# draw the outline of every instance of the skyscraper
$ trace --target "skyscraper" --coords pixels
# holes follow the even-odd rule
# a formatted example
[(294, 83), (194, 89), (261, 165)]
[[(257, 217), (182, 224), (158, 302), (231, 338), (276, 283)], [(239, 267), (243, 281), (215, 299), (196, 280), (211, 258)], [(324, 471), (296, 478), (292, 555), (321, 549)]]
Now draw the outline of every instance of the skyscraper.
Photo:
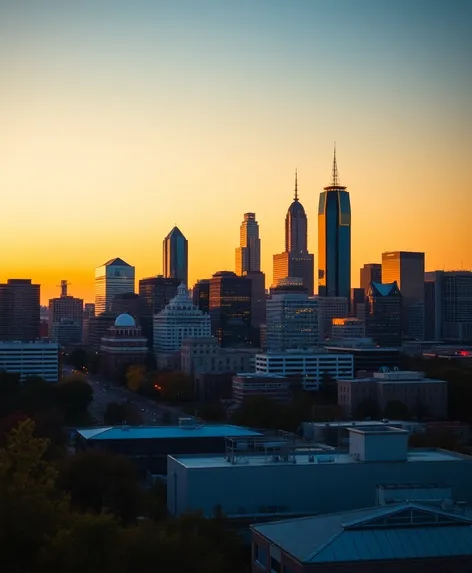
[(199, 308), (202, 312), (209, 313), (209, 303), (210, 279), (199, 279), (192, 289), (192, 298), (193, 304)]
[(360, 286), (366, 294), (369, 289), (372, 282), (378, 283), (382, 283), (382, 265), (379, 263), (369, 263), (364, 265), (360, 270)]
[(402, 329), (404, 335), (420, 340), (424, 340), (424, 282), (425, 254), (420, 252), (395, 251), (397, 252), (387, 252), (382, 254), (382, 283), (391, 283), (396, 282), (401, 293), (403, 301), (402, 312)]
[(49, 299), (49, 319), (48, 332), (50, 337), (56, 342), (62, 345), (77, 343), (82, 342), (83, 312), (83, 300), (72, 296), (68, 295), (67, 288), (69, 284), (66, 280), (61, 280), (61, 297)]
[(243, 222), (240, 227), (240, 245), (236, 250), (236, 274), (241, 276), (249, 272), (260, 272), (261, 247), (259, 233), (259, 226), (254, 213), (245, 213)]
[(112, 302), (115, 295), (135, 291), (135, 268), (124, 261), (120, 258), (115, 258), (108, 261), (103, 265), (96, 268), (95, 277), (95, 314), (98, 315), (102, 313), (111, 311)]
[(177, 294), (181, 280), (174, 278), (166, 278), (161, 275), (153, 277), (144, 278), (139, 281), (139, 323), (142, 328), (144, 336), (146, 337), (151, 348), (153, 344), (153, 316), (162, 311), (166, 306)]
[(366, 299), (366, 335), (371, 338), (380, 346), (401, 346), (402, 336), (402, 296), (395, 281), (389, 284), (384, 284), (372, 282), (367, 292)]
[(305, 287), (307, 288), (309, 296), (313, 294), (314, 282), (314, 256), (308, 253), (307, 240), (307, 217), (303, 205), (299, 202), (297, 174), (295, 174), (295, 182), (294, 199), (287, 212), (285, 223), (285, 252), (273, 255), (273, 283), (276, 284), (281, 280), (291, 277), (296, 278), (301, 278)]
[(0, 340), (28, 342), (38, 340), (40, 333), (40, 284), (32, 284), (31, 279), (9, 279), (6, 284), (0, 284)]
[(178, 227), (175, 226), (166, 237), (163, 242), (163, 271), (164, 277), (177, 279), (188, 286), (188, 241)]
[(320, 194), (318, 217), (318, 295), (323, 296), (344, 297), (349, 300), (350, 295), (351, 273), (351, 213), (350, 198), (345, 186), (341, 186), (339, 182), (335, 148), (334, 154), (331, 184)]

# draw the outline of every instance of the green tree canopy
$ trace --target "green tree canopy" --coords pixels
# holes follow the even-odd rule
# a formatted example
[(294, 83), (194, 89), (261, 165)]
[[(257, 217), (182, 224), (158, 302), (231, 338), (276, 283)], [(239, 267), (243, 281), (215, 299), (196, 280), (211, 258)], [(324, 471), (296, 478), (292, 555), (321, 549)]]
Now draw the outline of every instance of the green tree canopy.
[(104, 423), (108, 425), (121, 425), (125, 424), (130, 425), (138, 425), (142, 424), (142, 418), (140, 413), (133, 405), (128, 403), (111, 402), (108, 403), (104, 413)]

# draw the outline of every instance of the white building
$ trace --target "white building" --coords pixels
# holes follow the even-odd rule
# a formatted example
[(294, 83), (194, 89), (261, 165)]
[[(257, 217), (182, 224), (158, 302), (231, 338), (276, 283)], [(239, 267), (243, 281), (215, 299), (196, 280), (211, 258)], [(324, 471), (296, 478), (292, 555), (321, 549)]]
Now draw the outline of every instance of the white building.
[(135, 287), (135, 268), (119, 258), (113, 258), (95, 269), (95, 315), (97, 316), (103, 312), (110, 311), (113, 299), (117, 295), (132, 292), (134, 293)]
[(291, 349), (302, 349), (313, 348), (319, 344), (318, 305), (317, 299), (301, 292), (274, 293), (271, 298), (266, 301), (266, 346), (269, 351), (283, 351)]
[(178, 288), (178, 293), (161, 312), (153, 317), (153, 331), (154, 349), (159, 367), (180, 367), (180, 350), (184, 339), (189, 338), (211, 337), (211, 327), (210, 316), (204, 313), (193, 304), (188, 294), (186, 286), (182, 283)]
[(439, 449), (408, 449), (408, 432), (401, 429), (382, 426), (369, 429), (350, 429), (349, 452), (311, 450), (306, 446), (287, 446), (287, 442), (272, 440), (264, 444), (251, 439), (229, 440), (226, 455), (182, 455), (168, 456), (168, 477), (167, 502), (169, 512), (174, 516), (189, 511), (202, 511), (205, 516), (212, 516), (218, 506), (226, 516), (253, 519), (258, 517), (279, 518), (296, 515), (325, 514), (373, 506), (379, 498), (381, 488), (403, 485), (405, 490), (416, 484), (415, 488), (409, 493), (405, 491), (406, 500), (414, 501), (415, 491), (430, 483), (445, 484), (450, 488), (452, 499), (472, 503), (472, 457)]
[(310, 391), (317, 390), (324, 373), (328, 373), (333, 379), (344, 378), (352, 379), (354, 375), (354, 360), (352, 355), (348, 354), (342, 354), (328, 353), (323, 351), (305, 350), (293, 350), (279, 353), (273, 352), (268, 352), (256, 354), (255, 365), (255, 373), (276, 374), (287, 376), (301, 376), (304, 389)]
[(59, 347), (57, 343), (45, 342), (0, 342), (0, 369), (12, 373), (20, 374), (21, 380), (33, 376), (37, 376), (41, 377), (48, 382), (57, 382), (59, 377)]

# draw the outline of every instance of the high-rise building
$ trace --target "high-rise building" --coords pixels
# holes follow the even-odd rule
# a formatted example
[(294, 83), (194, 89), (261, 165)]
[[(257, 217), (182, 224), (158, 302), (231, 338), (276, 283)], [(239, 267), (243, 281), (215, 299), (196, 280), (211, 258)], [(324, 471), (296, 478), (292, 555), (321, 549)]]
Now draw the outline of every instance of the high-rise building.
[(209, 313), (209, 302), (210, 280), (208, 279), (199, 279), (192, 289), (192, 298), (193, 304), (199, 308), (202, 312)]
[(127, 314), (131, 315), (139, 327), (140, 302), (140, 298), (138, 293), (132, 292), (126, 292), (115, 295), (112, 301), (111, 309), (111, 313), (117, 316), (121, 314)]
[(318, 303), (319, 337), (321, 341), (331, 337), (332, 319), (337, 318), (346, 318), (348, 315), (349, 300), (344, 297), (337, 297), (320, 296), (315, 297)]
[(144, 278), (139, 281), (139, 323), (142, 328), (143, 334), (148, 340), (151, 349), (153, 345), (153, 316), (162, 311), (177, 294), (178, 288), (181, 282), (178, 278), (167, 278), (160, 275), (153, 277)]
[(210, 312), (212, 333), (218, 340), (222, 347), (235, 346), (249, 346), (254, 344), (254, 334), (251, 324), (251, 293), (252, 287), (251, 280), (245, 277), (238, 277), (235, 273), (228, 271), (219, 271), (213, 275), (210, 281)]
[(274, 294), (267, 300), (266, 321), (266, 346), (268, 351), (282, 351), (294, 349), (306, 349), (315, 347), (319, 344), (318, 321), (318, 302), (316, 298), (301, 292), (288, 292), (279, 294)]
[(175, 226), (166, 237), (163, 242), (163, 271), (164, 277), (177, 279), (188, 287), (188, 241), (178, 227)]
[(83, 299), (69, 296), (67, 290), (68, 284), (67, 280), (61, 280), (61, 297), (49, 299), (49, 321), (48, 328), (49, 336), (54, 342), (58, 342), (60, 345), (75, 344), (82, 342), (83, 310)]
[(319, 296), (344, 297), (349, 300), (351, 284), (351, 213), (350, 198), (345, 186), (339, 184), (335, 148), (331, 184), (325, 187), (320, 195), (318, 215), (318, 292)]
[(382, 283), (389, 284), (396, 282), (401, 293), (402, 297), (402, 329), (405, 336), (419, 340), (424, 340), (424, 288), (425, 254), (421, 252), (396, 251), (394, 252), (387, 252), (382, 254)]
[(360, 270), (360, 286), (364, 291), (364, 297), (369, 289), (372, 282), (378, 283), (382, 283), (382, 265), (379, 263), (368, 263), (363, 266)]
[(472, 271), (435, 271), (425, 273), (425, 340), (440, 340), (452, 343), (472, 343)]
[(365, 316), (365, 301), (366, 291), (362, 288), (351, 288), (350, 305), (350, 315), (359, 319), (364, 320)]
[(297, 173), (295, 176), (295, 184), (294, 199), (287, 212), (285, 223), (285, 252), (273, 255), (273, 280), (274, 284), (283, 279), (290, 277), (301, 278), (307, 290), (309, 295), (313, 295), (314, 281), (314, 256), (308, 252), (307, 239), (307, 217), (303, 205), (299, 202), (298, 191)]
[(240, 228), (240, 245), (236, 250), (236, 274), (242, 276), (249, 272), (260, 272), (261, 248), (261, 244), (259, 236), (259, 226), (254, 213), (245, 213), (243, 221)]
[(19, 375), (21, 382), (28, 378), (37, 376), (42, 378), (47, 382), (58, 382), (59, 376), (59, 348), (57, 343), (37, 341), (20, 342), (17, 340), (9, 342), (0, 342), (0, 370)]
[(6, 284), (0, 284), (0, 340), (28, 342), (38, 340), (40, 335), (40, 284), (32, 284), (31, 279), (9, 279)]
[(397, 347), (401, 346), (402, 338), (402, 296), (400, 291), (396, 282), (388, 284), (376, 283), (372, 282), (366, 296), (366, 336), (373, 339), (374, 342), (380, 346), (391, 347)]
[(130, 292), (135, 292), (135, 268), (124, 261), (120, 258), (115, 258), (108, 261), (103, 265), (96, 268), (95, 277), (95, 311), (96, 315), (111, 311), (112, 302), (115, 295)]
[(265, 281), (265, 274), (259, 271), (251, 271), (244, 275), (246, 279), (251, 281), (251, 326), (258, 331), (262, 325), (265, 324), (266, 318), (266, 304)]

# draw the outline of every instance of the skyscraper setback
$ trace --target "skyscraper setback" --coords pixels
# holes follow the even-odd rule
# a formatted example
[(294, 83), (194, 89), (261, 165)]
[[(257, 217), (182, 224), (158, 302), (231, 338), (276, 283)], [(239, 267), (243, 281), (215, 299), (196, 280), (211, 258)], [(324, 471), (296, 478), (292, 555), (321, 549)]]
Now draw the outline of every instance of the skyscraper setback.
[(188, 284), (188, 241), (178, 227), (175, 226), (166, 237), (163, 242), (163, 271), (164, 277), (178, 279), (187, 286)]
[(318, 215), (318, 295), (323, 296), (346, 297), (349, 301), (351, 278), (351, 213), (350, 198), (345, 186), (339, 184), (338, 170), (335, 149), (334, 154), (331, 185), (325, 187), (320, 195)]
[(261, 248), (259, 233), (259, 226), (254, 213), (245, 213), (243, 222), (240, 227), (240, 245), (236, 250), (236, 274), (242, 276), (249, 272), (260, 272)]

